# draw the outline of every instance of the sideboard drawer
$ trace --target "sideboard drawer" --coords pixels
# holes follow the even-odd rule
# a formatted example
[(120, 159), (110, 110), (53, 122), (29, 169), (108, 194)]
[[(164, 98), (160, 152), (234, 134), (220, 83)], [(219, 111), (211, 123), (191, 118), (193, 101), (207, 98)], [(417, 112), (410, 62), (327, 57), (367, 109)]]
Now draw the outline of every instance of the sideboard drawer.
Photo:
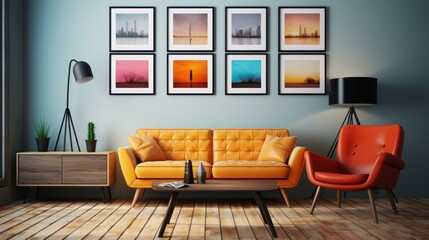
[(24, 184), (30, 184), (28, 185), (37, 184), (61, 184), (61, 171), (62, 173), (61, 164), (61, 156), (55, 155), (20, 155), (18, 159), (17, 165), (18, 175), (18, 180), (17, 185)]
[(63, 155), (63, 178), (62, 180), (63, 184), (107, 184), (107, 155), (93, 155), (89, 156), (69, 155)]

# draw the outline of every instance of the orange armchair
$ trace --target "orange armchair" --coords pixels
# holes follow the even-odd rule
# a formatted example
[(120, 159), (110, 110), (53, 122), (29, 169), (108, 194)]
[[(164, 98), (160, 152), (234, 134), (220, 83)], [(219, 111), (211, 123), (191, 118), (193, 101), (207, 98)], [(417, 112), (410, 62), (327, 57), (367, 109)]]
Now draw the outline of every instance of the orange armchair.
[(405, 162), (401, 159), (404, 136), (404, 132), (402, 126), (397, 125), (377, 126), (347, 125), (342, 128), (339, 137), (336, 155), (336, 161), (322, 155), (308, 151), (304, 155), (306, 166), (307, 175), (310, 182), (317, 186), (317, 190), (311, 208), (312, 215), (317, 202), (322, 188), (327, 188), (337, 190), (337, 196), (338, 206), (341, 207), (341, 191), (363, 191), (367, 190), (369, 197), (375, 222), (378, 223), (377, 215), (374, 200), (374, 189), (384, 189), (386, 192), (395, 215), (398, 213), (393, 197), (392, 189), (396, 186), (400, 171), (405, 167)]

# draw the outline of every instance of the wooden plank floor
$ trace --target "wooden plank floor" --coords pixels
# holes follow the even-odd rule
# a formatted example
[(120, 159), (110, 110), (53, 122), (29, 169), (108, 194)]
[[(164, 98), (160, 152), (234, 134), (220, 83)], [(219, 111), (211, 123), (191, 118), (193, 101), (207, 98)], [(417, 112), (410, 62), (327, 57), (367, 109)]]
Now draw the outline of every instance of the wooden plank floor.
[[(0, 207), (0, 239), (157, 239), (157, 232), (167, 207), (167, 199), (146, 199), (136, 204), (134, 208), (130, 208), (131, 200), (127, 199), (116, 199), (106, 204), (98, 200), (36, 201), (26, 203), (16, 202)], [(311, 203), (311, 199), (300, 199), (293, 201), (293, 208), (287, 208), (281, 200), (268, 200), (268, 207), (278, 235), (278, 239), (415, 239), (429, 239), (429, 199), (399, 199), (398, 209), (400, 215), (394, 215), (386, 199), (377, 199), (376, 203), (379, 217), (379, 224), (374, 223), (367, 199), (348, 198), (343, 201), (342, 208), (338, 208), (333, 199), (321, 199), (316, 207), (314, 215), (310, 215), (309, 210)], [(260, 216), (259, 211), (253, 199), (227, 200), (221, 200), (179, 199), (171, 220), (172, 223), (167, 226), (164, 239), (272, 239)]]

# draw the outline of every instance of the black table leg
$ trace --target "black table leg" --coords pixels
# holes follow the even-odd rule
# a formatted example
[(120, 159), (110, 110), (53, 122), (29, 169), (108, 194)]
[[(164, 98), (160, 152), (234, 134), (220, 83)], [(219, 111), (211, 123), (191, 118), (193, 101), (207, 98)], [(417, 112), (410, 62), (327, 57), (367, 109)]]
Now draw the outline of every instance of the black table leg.
[(255, 199), (258, 203), (260, 210), (265, 222), (267, 223), (271, 234), (273, 238), (277, 238), (277, 234), (276, 232), (271, 218), (267, 207), (262, 195), (261, 192), (254, 192), (254, 195)]
[(164, 233), (166, 227), (169, 222), (170, 222), (173, 211), (174, 211), (175, 205), (177, 201), (178, 196), (178, 192), (171, 192), (171, 194), (167, 210), (167, 212), (162, 222), (162, 224), (158, 234), (158, 237), (162, 237)]

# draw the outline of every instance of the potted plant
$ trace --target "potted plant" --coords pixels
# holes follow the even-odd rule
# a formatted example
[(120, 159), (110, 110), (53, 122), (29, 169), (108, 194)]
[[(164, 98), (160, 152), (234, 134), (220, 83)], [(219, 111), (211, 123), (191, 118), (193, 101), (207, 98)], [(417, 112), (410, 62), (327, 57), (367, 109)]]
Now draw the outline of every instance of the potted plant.
[(48, 151), (49, 143), (50, 137), (49, 139), (50, 126), (50, 122), (46, 121), (45, 119), (41, 119), (39, 120), (34, 122), (33, 124), (36, 136), (36, 140), (37, 148), (39, 152), (44, 152)]
[(86, 142), (87, 152), (95, 152), (96, 148), (96, 141), (97, 143), (95, 132), (95, 125), (93, 122), (89, 122), (88, 125), (88, 131), (87, 138)]

